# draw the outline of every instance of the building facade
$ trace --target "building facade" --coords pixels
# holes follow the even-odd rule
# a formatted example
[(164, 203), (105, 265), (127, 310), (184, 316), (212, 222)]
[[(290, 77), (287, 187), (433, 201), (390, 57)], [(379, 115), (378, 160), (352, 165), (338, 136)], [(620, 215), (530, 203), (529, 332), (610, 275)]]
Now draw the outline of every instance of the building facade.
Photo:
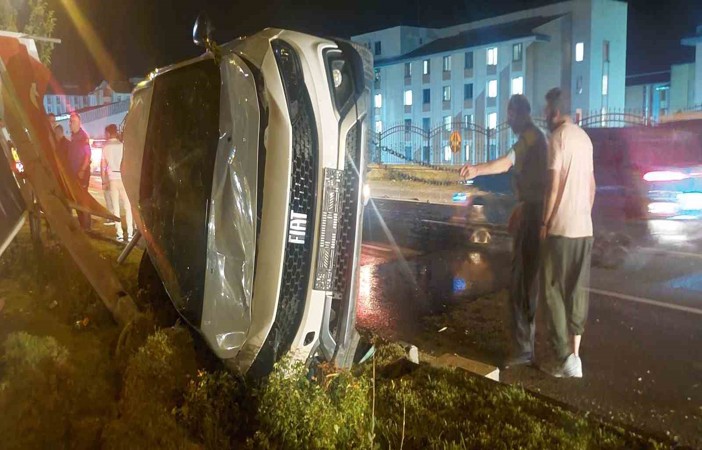
[[(398, 125), (428, 130), (443, 126), (455, 129), (458, 124), (471, 124), (486, 130), (496, 129), (506, 121), (506, 108), (510, 95), (519, 93), (525, 95), (531, 100), (533, 113), (540, 116), (545, 104), (544, 96), (552, 87), (560, 87), (569, 94), (569, 109), (576, 115), (586, 115), (596, 111), (625, 108), (625, 84), (627, 17), (627, 3), (613, 0), (574, 0), (497, 17), (440, 29), (399, 26), (351, 37), (353, 41), (368, 47), (375, 56), (375, 80), (373, 88), (373, 127), (378, 133)], [(487, 157), (497, 156), (505, 148), (499, 148)], [(465, 154), (464, 160), (474, 159)]]
[(58, 116), (81, 110), (88, 108), (126, 101), (130, 101), (132, 86), (128, 83), (119, 83), (112, 87), (105, 81), (102, 81), (96, 88), (88, 92), (82, 91), (76, 86), (66, 85), (57, 92), (51, 90), (44, 95), (44, 106), (47, 113), (52, 113)]

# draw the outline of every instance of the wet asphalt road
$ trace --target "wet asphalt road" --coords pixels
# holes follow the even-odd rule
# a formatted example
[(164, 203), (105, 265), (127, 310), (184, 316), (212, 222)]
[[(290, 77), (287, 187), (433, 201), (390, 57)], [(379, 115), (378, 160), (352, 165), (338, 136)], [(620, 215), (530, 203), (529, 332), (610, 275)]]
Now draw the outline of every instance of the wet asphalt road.
[[(647, 431), (678, 437), (682, 443), (702, 448), (702, 252), (696, 247), (647, 246), (633, 249), (623, 266), (616, 269), (593, 267), (591, 290), (590, 315), (581, 350), (585, 377), (581, 380), (556, 380), (537, 368), (521, 367), (503, 371), (500, 379), (547, 395), (586, 411), (609, 417)], [(435, 353), (455, 353), (500, 366), (508, 352), (505, 323), (506, 297), (504, 290), (508, 284), (510, 267), (509, 238), (503, 233), (492, 229), (490, 242), (478, 235), (478, 244), (470, 243), (477, 225), (466, 220), (462, 207), (375, 199), (366, 209), (358, 320), (360, 326), (371, 329), (382, 335), (415, 343)], [(549, 359), (544, 320), (540, 314), (537, 323), (537, 358), (541, 364)]]

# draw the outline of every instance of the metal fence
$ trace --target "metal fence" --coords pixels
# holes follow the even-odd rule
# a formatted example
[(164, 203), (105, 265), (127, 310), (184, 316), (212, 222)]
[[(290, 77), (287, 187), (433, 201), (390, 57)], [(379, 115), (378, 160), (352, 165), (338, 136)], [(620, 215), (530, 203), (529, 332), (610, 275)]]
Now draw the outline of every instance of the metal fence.
[[(505, 155), (517, 139), (506, 121), (493, 128), (487, 128), (478, 124), (461, 122), (453, 122), (426, 129), (407, 124), (400, 124), (392, 126), (379, 133), (373, 133), (372, 139), (371, 162), (386, 164), (413, 164), (436, 168), (471, 163), (481, 163), (495, 159)], [(584, 128), (622, 127), (639, 126), (649, 127), (657, 125), (656, 121), (637, 112), (622, 111), (594, 112), (584, 117), (576, 117), (577, 122)], [(546, 129), (546, 119), (534, 116), (533, 121), (539, 128)]]

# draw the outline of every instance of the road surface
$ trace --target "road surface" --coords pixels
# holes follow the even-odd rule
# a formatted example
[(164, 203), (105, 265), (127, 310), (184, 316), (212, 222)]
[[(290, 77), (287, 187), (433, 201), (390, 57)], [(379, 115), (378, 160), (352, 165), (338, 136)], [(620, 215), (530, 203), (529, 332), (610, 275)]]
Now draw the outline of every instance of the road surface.
[[(648, 431), (678, 437), (683, 444), (702, 447), (702, 252), (688, 245), (684, 250), (659, 247), (636, 248), (622, 267), (615, 269), (593, 268), (590, 315), (581, 353), (584, 364), (584, 378), (580, 380), (555, 380), (538, 368), (522, 367), (502, 371), (502, 381), (518, 384), (586, 411), (591, 411)], [(462, 221), (460, 207), (376, 199), (366, 210), (359, 304), (359, 325), (383, 335), (415, 343), (433, 352), (460, 354), (500, 366), (509, 351), (506, 335), (506, 293), (510, 264), (509, 237), (494, 234), (490, 242), (477, 245), (469, 243), (476, 227)], [(537, 322), (537, 359), (542, 362), (549, 358), (543, 319), (540, 313)]]

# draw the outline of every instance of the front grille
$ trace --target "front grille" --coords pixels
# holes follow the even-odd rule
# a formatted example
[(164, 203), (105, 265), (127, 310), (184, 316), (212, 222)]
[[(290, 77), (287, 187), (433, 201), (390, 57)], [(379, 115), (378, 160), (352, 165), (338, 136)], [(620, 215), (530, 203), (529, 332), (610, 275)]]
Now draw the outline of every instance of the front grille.
[(292, 123), (292, 148), (293, 152), (289, 211), (306, 215), (307, 223), (303, 244), (286, 241), (285, 257), (281, 281), (280, 294), (275, 321), (265, 343), (250, 370), (254, 373), (264, 374), (270, 372), (274, 364), (290, 349), (302, 319), (308, 289), (312, 258), (315, 210), (317, 155), (318, 151), (317, 136), (312, 108), (308, 96), (305, 99)]
[(361, 139), (359, 135), (361, 130), (361, 125), (357, 124), (349, 131), (346, 142), (346, 162), (344, 172), (337, 240), (335, 254), (334, 276), (333, 280), (334, 298), (339, 299), (345, 298), (348, 294), (355, 248), (356, 224), (360, 184), (359, 173), (362, 169), (360, 165), (361, 159), (361, 152), (360, 147)]

